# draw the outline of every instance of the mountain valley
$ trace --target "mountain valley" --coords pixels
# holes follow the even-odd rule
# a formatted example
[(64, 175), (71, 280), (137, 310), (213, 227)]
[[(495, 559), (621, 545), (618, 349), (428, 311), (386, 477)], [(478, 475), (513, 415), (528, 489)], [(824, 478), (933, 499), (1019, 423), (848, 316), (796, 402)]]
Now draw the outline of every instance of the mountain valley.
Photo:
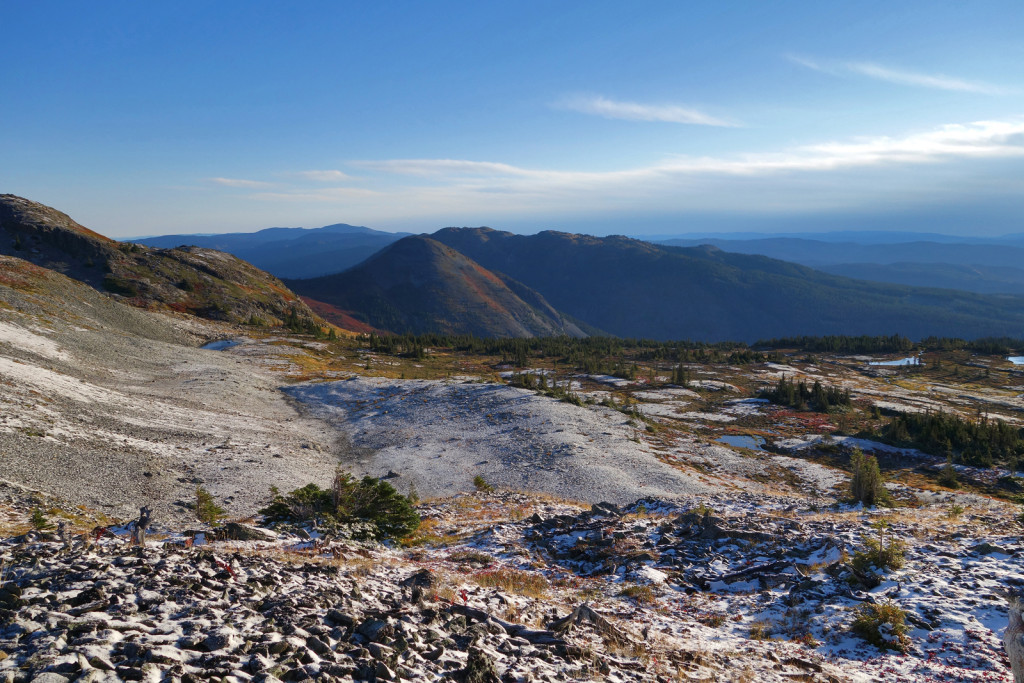
[[(1013, 342), (866, 337), (783, 338), (767, 344), (631, 341), (599, 336), (474, 337), (464, 330), (416, 336), (345, 332), (318, 318), (212, 319), (176, 310), (156, 296), (144, 303), (89, 282), (89, 267), (59, 260), (40, 245), (35, 262), (0, 255), (0, 677), (8, 681), (230, 678), (240, 680), (438, 680), (1011, 681), (1001, 641), (1009, 614), (1004, 591), (1024, 588), (1024, 470), (1024, 370)], [(503, 306), (552, 324), (564, 319), (541, 296), (438, 242), (421, 236), (390, 245), (407, 259), (403, 268), (347, 271), (370, 294), (408, 286), (400, 296), (436, 316), (410, 287), (425, 266)], [(421, 518), (413, 532), (384, 540), (359, 537), (366, 523), (348, 524), (312, 511), (298, 492), (337, 487), (339, 471), (390, 486)], [(866, 505), (855, 493), (866, 462), (878, 465), (878, 500)], [(154, 512), (144, 547), (131, 545), (132, 521), (144, 504)], [(625, 242), (649, 259), (690, 257)], [(275, 502), (306, 518), (271, 521)], [(200, 491), (224, 510), (205, 517)], [(337, 310), (360, 310), (348, 301), (337, 300)], [(440, 292), (463, 301), (463, 288)]]

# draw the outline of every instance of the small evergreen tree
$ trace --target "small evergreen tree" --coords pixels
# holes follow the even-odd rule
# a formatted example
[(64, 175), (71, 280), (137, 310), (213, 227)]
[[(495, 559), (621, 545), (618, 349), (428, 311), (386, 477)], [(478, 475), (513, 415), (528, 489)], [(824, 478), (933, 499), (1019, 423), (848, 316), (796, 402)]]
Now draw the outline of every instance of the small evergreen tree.
[(226, 514), (226, 510), (217, 503), (211, 493), (201, 486), (197, 486), (195, 493), (196, 499), (194, 505), (194, 509), (197, 519), (202, 522), (210, 525), (215, 526), (222, 517)]
[(947, 461), (938, 478), (938, 483), (943, 486), (949, 488), (956, 489), (960, 488), (960, 486), (955, 469), (953, 465), (952, 457), (951, 455), (947, 457)]
[(32, 513), (30, 518), (30, 522), (33, 528), (40, 531), (46, 530), (52, 527), (52, 525), (40, 508), (35, 508)]
[(398, 493), (389, 483), (368, 476), (358, 480), (339, 468), (336, 472), (330, 489), (323, 489), (312, 483), (293, 491), (287, 495), (275, 495), (273, 503), (259, 512), (271, 521), (289, 521), (298, 522), (314, 519), (330, 523), (350, 523), (365, 522), (371, 524), (374, 530), (371, 535), (376, 538), (401, 538), (412, 534), (419, 526), (420, 518), (413, 508), (408, 498)]
[(851, 464), (852, 476), (850, 488), (852, 498), (868, 507), (881, 504), (885, 505), (891, 502), (887, 491), (884, 486), (877, 460), (874, 456), (866, 456), (858, 448), (851, 453)]

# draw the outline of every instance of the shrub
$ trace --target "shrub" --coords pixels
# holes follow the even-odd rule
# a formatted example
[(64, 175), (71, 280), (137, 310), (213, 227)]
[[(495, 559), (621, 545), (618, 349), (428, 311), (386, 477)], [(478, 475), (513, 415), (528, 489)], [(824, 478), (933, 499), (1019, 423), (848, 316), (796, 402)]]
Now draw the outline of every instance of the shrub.
[(771, 639), (771, 635), (773, 628), (773, 624), (767, 621), (761, 620), (752, 622), (749, 629), (749, 638), (753, 640), (763, 641)]
[(960, 488), (960, 484), (957, 478), (956, 470), (953, 466), (951, 457), (950, 457), (940, 473), (937, 480), (938, 484), (947, 488), (956, 489)]
[(109, 275), (104, 278), (103, 283), (104, 289), (110, 292), (130, 297), (138, 296), (139, 292), (136, 285), (129, 280), (123, 278), (119, 278), (112, 275)]
[(905, 544), (901, 540), (890, 537), (887, 544), (884, 531), (887, 525), (883, 520), (876, 525), (879, 531), (879, 538), (869, 538), (865, 539), (866, 550), (855, 552), (851, 563), (856, 571), (863, 573), (867, 572), (872, 567), (882, 570), (894, 570), (903, 567), (905, 559)]
[(893, 570), (901, 568), (904, 564), (905, 546), (901, 541), (892, 538), (887, 545), (883, 545), (879, 540), (868, 538), (865, 542), (866, 550), (855, 552), (851, 563), (858, 572), (865, 572), (872, 567), (883, 570), (889, 569)]
[(884, 486), (877, 461), (874, 456), (866, 456), (858, 449), (854, 449), (851, 455), (851, 465), (852, 475), (850, 490), (852, 498), (868, 507), (876, 505), (887, 505), (892, 502)]
[(494, 491), (494, 487), (487, 482), (481, 475), (476, 475), (473, 480), (473, 484), (477, 491), (488, 493)]
[(367, 523), (375, 529), (369, 535), (374, 538), (402, 538), (410, 535), (419, 527), (420, 519), (407, 498), (398, 493), (391, 484), (368, 476), (358, 480), (339, 469), (336, 473), (331, 489), (322, 489), (312, 483), (293, 491), (285, 496), (277, 495), (269, 506), (259, 511), (270, 521), (287, 521), (300, 522), (314, 519), (330, 523)]
[(226, 510), (217, 503), (212, 494), (201, 486), (197, 486), (195, 493), (196, 499), (194, 505), (194, 511), (198, 520), (214, 527), (222, 517), (226, 514)]
[(906, 624), (906, 612), (891, 601), (879, 604), (863, 604), (860, 609), (851, 626), (852, 631), (868, 642), (881, 649), (891, 649), (906, 653), (910, 648), (911, 642), (907, 635), (910, 629)]
[(52, 525), (40, 508), (35, 508), (30, 517), (30, 523), (33, 528), (40, 531), (46, 530), (52, 527)]

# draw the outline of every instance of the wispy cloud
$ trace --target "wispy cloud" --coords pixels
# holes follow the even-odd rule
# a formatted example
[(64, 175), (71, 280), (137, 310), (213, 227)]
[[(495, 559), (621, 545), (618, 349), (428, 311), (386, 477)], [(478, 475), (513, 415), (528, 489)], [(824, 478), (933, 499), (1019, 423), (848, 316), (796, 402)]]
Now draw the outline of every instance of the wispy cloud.
[(245, 179), (241, 179), (218, 177), (215, 177), (206, 179), (210, 182), (220, 185), (229, 187), (254, 189), (259, 188), (268, 188), (273, 187), (273, 183)]
[(361, 220), (402, 217), (420, 221), (432, 216), (444, 221), (481, 220), (517, 215), (553, 216), (559, 213), (586, 211), (699, 210), (741, 209), (772, 211), (846, 206), (854, 207), (888, 198), (951, 196), (957, 189), (948, 185), (949, 173), (930, 173), (926, 167), (941, 169), (971, 163), (971, 175), (981, 168), (976, 161), (1024, 158), (1024, 120), (1020, 119), (953, 124), (907, 134), (837, 140), (767, 152), (724, 156), (672, 156), (635, 167), (604, 171), (524, 167), (497, 161), (439, 158), (350, 161), (347, 165), (369, 171), (358, 188), (340, 184), (326, 187), (314, 180), (251, 192), (250, 198), (264, 202), (333, 204)]
[(450, 159), (397, 159), (376, 161), (368, 160), (351, 162), (353, 166), (389, 173), (427, 177), (441, 175), (474, 176), (489, 175), (493, 176), (512, 175), (521, 175), (527, 172), (512, 165), (495, 162), (484, 162)]
[(362, 188), (340, 187), (332, 187), (330, 188), (319, 188), (311, 190), (305, 189), (296, 189), (288, 191), (274, 192), (261, 192), (250, 195), (252, 199), (268, 201), (291, 201), (334, 202), (346, 200), (380, 197), (382, 193), (378, 191)]
[(647, 104), (615, 100), (599, 95), (580, 95), (566, 98), (554, 104), (554, 108), (570, 110), (611, 119), (658, 122), (726, 127), (737, 127), (737, 123), (713, 116), (693, 108), (675, 104)]
[(889, 68), (875, 63), (865, 62), (855, 62), (847, 64), (847, 68), (853, 72), (874, 78), (894, 83), (946, 90), (970, 92), (995, 95), (1006, 94), (1009, 90), (994, 85), (978, 81), (968, 81), (943, 75), (932, 75), (903, 70)]
[(846, 61), (822, 61), (798, 55), (786, 55), (789, 61), (813, 70), (834, 75), (855, 74), (896, 84), (952, 91), (957, 91), (991, 95), (1000, 95), (1012, 93), (1011, 89), (980, 81), (971, 81), (939, 74), (930, 74), (891, 67), (872, 62)]
[(562, 181), (639, 179), (661, 174), (721, 174), (746, 175), (790, 171), (826, 170), (859, 166), (904, 163), (927, 163), (960, 158), (991, 158), (1024, 156), (1024, 120), (1018, 121), (981, 121), (968, 124), (950, 124), (933, 130), (896, 137), (882, 136), (804, 146), (775, 153), (746, 155), (735, 157), (676, 157), (650, 166), (627, 170), (605, 172), (566, 171), (522, 168), (503, 163), (444, 159), (393, 160), (357, 163), (380, 170), (397, 174), (467, 179), (472, 178), (489, 183), (497, 177), (513, 180)]
[(320, 182), (341, 182), (353, 180), (353, 177), (339, 170), (311, 170), (294, 173), (294, 175), (310, 180)]

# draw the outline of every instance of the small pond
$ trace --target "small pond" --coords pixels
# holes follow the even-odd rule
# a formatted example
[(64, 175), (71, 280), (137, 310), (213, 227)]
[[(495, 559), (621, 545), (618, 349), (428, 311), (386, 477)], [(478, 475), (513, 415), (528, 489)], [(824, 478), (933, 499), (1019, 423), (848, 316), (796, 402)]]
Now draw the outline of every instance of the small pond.
[(1015, 365), (1024, 365), (1024, 356), (1012, 356), (1007, 358), (1008, 361)]
[(734, 447), (741, 448), (745, 448), (753, 450), (763, 450), (762, 447), (765, 443), (765, 439), (757, 436), (743, 435), (725, 435), (716, 440), (718, 443), (722, 443)]
[(204, 345), (200, 348), (208, 350), (220, 351), (238, 345), (240, 342), (236, 340), (219, 340), (217, 341), (211, 342)]
[(884, 361), (875, 361), (869, 362), (869, 365), (874, 366), (910, 366), (923, 365), (919, 357), (914, 356), (896, 360)]

